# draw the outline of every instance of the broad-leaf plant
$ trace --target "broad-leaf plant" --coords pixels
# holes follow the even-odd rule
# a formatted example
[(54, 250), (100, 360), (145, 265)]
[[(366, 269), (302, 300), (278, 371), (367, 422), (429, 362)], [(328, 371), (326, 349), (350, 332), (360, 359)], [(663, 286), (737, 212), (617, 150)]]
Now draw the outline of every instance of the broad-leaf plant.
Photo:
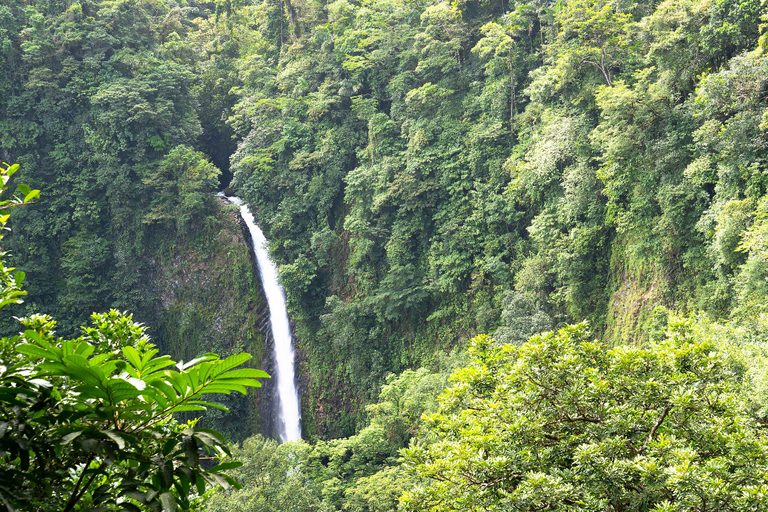
[[(43, 314), (20, 319), (24, 331), (16, 337), (0, 339), (0, 501), (7, 510), (63, 511), (86, 510), (94, 511), (190, 510), (209, 488), (239, 486), (226, 472), (240, 464), (231, 460), (227, 440), (215, 430), (195, 427), (195, 421), (180, 423), (173, 414), (224, 407), (206, 399), (206, 395), (245, 393), (248, 387), (260, 387), (259, 378), (269, 377), (264, 371), (239, 367), (252, 357), (242, 352), (223, 359), (211, 352), (186, 363), (159, 354), (141, 324), (135, 323), (130, 315), (113, 310), (108, 313), (92, 315), (92, 326), (83, 328), (83, 335), (73, 340), (55, 336), (55, 321)], [(23, 274), (1, 265), (0, 307), (21, 302)], [(0, 223), (5, 226), (10, 209), (35, 200), (38, 192), (18, 185), (21, 195), (0, 202)], [(3, 165), (0, 170), (4, 192), (17, 166)]]

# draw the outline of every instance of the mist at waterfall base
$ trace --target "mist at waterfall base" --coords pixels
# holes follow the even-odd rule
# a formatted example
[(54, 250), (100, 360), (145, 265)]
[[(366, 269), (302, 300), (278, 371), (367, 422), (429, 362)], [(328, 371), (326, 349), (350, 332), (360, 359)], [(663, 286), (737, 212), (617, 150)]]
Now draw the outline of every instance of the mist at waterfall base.
[(284, 292), (279, 283), (277, 269), (268, 252), (266, 239), (262, 231), (256, 224), (253, 216), (248, 208), (239, 197), (220, 195), (240, 207), (240, 215), (250, 231), (253, 248), (269, 310), (271, 328), (274, 341), (274, 354), (275, 360), (277, 385), (280, 416), (280, 428), (279, 435), (282, 442), (301, 440), (301, 418), (298, 393), (296, 388), (294, 364), (295, 358), (292, 337)]

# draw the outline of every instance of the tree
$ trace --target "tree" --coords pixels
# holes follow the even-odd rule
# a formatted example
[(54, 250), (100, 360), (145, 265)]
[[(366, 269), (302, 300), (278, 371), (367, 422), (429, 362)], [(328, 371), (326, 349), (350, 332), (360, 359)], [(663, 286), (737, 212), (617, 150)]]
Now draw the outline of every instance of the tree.
[(233, 449), (233, 456), (243, 462), (243, 466), (236, 470), (235, 475), (243, 484), (243, 489), (214, 495), (206, 505), (206, 510), (213, 512), (284, 512), (288, 511), (305, 512), (327, 512), (332, 509), (322, 501), (318, 483), (308, 478), (304, 471), (307, 455), (312, 450), (311, 446), (302, 441), (280, 444), (273, 440), (265, 439), (258, 435), (245, 440), (240, 447)]
[[(481, 28), (484, 37), (480, 39), (472, 51), (478, 53), (482, 59), (489, 59), (485, 66), (488, 77), (495, 75), (500, 67), (507, 67), (509, 75), (508, 79), (510, 94), (509, 108), (510, 130), (514, 135), (514, 121), (517, 110), (516, 103), (516, 63), (523, 53), (520, 47), (520, 43), (526, 35), (530, 37), (533, 22), (531, 8), (526, 5), (519, 5), (514, 12), (505, 15), (503, 19), (504, 25), (493, 22), (488, 23)], [(530, 52), (533, 53), (532, 42)]]
[(600, 0), (577, 0), (569, 3), (557, 14), (560, 25), (556, 47), (559, 53), (558, 58), (568, 61), (576, 68), (581, 64), (589, 64), (596, 67), (601, 73), (607, 85), (613, 86), (613, 71), (624, 67), (631, 55), (626, 30), (627, 25), (631, 22), (631, 15), (618, 11), (614, 4)]
[[(238, 485), (225, 471), (241, 464), (223, 460), (230, 455), (226, 440), (215, 430), (196, 428), (194, 421), (180, 425), (172, 415), (185, 411), (204, 411), (207, 407), (226, 408), (202, 399), (209, 394), (245, 393), (247, 387), (260, 387), (259, 379), (269, 375), (257, 369), (235, 369), (252, 356), (240, 353), (224, 359), (209, 353), (186, 363), (176, 363), (168, 356), (160, 356), (141, 325), (134, 322), (130, 316), (113, 310), (105, 314), (93, 314), (91, 327), (83, 328), (83, 335), (72, 340), (55, 337), (55, 322), (47, 315), (36, 315), (20, 320), (26, 331), (16, 337), (0, 339), (0, 500), (9, 512), (20, 510), (53, 511), (92, 510), (176, 510), (177, 506), (189, 511), (191, 496), (203, 494), (207, 487)], [(21, 302), (24, 293), (20, 288), (25, 276), (1, 265), (0, 307)], [(22, 195), (0, 202), (0, 223), (7, 223), (9, 209), (28, 203), (39, 193), (19, 184)], [(17, 166), (0, 168), (3, 192)]]
[(145, 224), (174, 222), (179, 231), (184, 231), (195, 218), (202, 217), (210, 207), (210, 194), (218, 185), (221, 171), (202, 154), (187, 146), (177, 146), (169, 151), (155, 167), (148, 170), (143, 182), (151, 197), (151, 208), (144, 218)]
[[(93, 316), (93, 327), (84, 329), (85, 335), (71, 340), (55, 339), (53, 331), (55, 324), (48, 316), (36, 315), (21, 321), (27, 329), (21, 336), (3, 340), (6, 365), (1, 375), (3, 411), (0, 422), (3, 426), (0, 491), (8, 509), (63, 510), (130, 510), (189, 509), (193, 488), (201, 496), (207, 487), (238, 485), (224, 471), (240, 464), (224, 461), (212, 467), (200, 459), (220, 460), (230, 455), (226, 440), (217, 431), (177, 423), (172, 414), (223, 406), (202, 400), (204, 394), (245, 392), (246, 387), (260, 387), (257, 379), (268, 375), (256, 369), (233, 369), (250, 358), (250, 354), (237, 354), (222, 360), (210, 353), (186, 363), (176, 363), (167, 356), (157, 357), (158, 350), (149, 341), (142, 326), (133, 322), (130, 316), (114, 311)], [(14, 345), (16, 354), (7, 354)]]
[(427, 482), (401, 498), (406, 510), (627, 511), (730, 511), (763, 510), (767, 504), (768, 440), (756, 420), (751, 416), (747, 366), (743, 359), (709, 341), (694, 339), (690, 321), (672, 321), (662, 340), (646, 347), (626, 346), (609, 349), (592, 339), (584, 323), (535, 337), (519, 347), (497, 345), (487, 336), (476, 337), (471, 344), (472, 364), (453, 373), (454, 385), (441, 395), (439, 412), (426, 418), (426, 443), (414, 444), (402, 453), (408, 467)]
[(532, 99), (547, 101), (569, 99), (575, 102), (586, 101), (587, 108), (590, 108), (595, 88), (601, 83), (611, 87), (617, 74), (625, 74), (636, 65), (637, 53), (629, 29), (632, 24), (632, 15), (624, 11), (619, 3), (605, 0), (576, 0), (560, 3), (555, 16), (558, 29), (556, 37), (548, 46), (545, 65), (534, 71), (534, 79), (529, 89)]

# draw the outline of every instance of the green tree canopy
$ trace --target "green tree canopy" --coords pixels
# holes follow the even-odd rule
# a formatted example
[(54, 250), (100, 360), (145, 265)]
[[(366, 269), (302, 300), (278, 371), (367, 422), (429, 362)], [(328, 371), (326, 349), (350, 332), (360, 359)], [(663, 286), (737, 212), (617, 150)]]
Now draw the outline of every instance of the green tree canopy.
[(415, 444), (402, 452), (407, 465), (427, 483), (404, 495), (405, 510), (456, 511), (514, 510), (605, 511), (733, 511), (762, 510), (768, 505), (768, 440), (758, 422), (751, 416), (750, 403), (743, 393), (748, 381), (744, 360), (720, 350), (714, 342), (700, 342), (691, 334), (690, 322), (673, 321), (663, 340), (645, 347), (625, 346), (609, 349), (591, 337), (584, 323), (532, 338), (521, 346), (495, 345), (492, 339), (481, 335), (471, 342), (472, 364), (453, 373), (454, 385), (442, 393), (439, 412), (426, 418), (426, 442)]

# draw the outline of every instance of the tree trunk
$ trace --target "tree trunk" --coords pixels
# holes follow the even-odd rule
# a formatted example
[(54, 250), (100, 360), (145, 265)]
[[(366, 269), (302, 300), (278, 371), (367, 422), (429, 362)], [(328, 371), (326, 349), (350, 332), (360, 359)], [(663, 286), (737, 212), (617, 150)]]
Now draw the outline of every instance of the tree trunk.
[(292, 30), (291, 34), (294, 41), (298, 39), (300, 35), (300, 31), (298, 22), (298, 18), (295, 10), (290, 0), (284, 0), (290, 23)]
[(516, 111), (516, 107), (515, 102), (516, 98), (515, 87), (515, 82), (513, 62), (511, 49), (510, 48), (509, 55), (510, 86), (510, 132), (514, 135), (514, 122)]

